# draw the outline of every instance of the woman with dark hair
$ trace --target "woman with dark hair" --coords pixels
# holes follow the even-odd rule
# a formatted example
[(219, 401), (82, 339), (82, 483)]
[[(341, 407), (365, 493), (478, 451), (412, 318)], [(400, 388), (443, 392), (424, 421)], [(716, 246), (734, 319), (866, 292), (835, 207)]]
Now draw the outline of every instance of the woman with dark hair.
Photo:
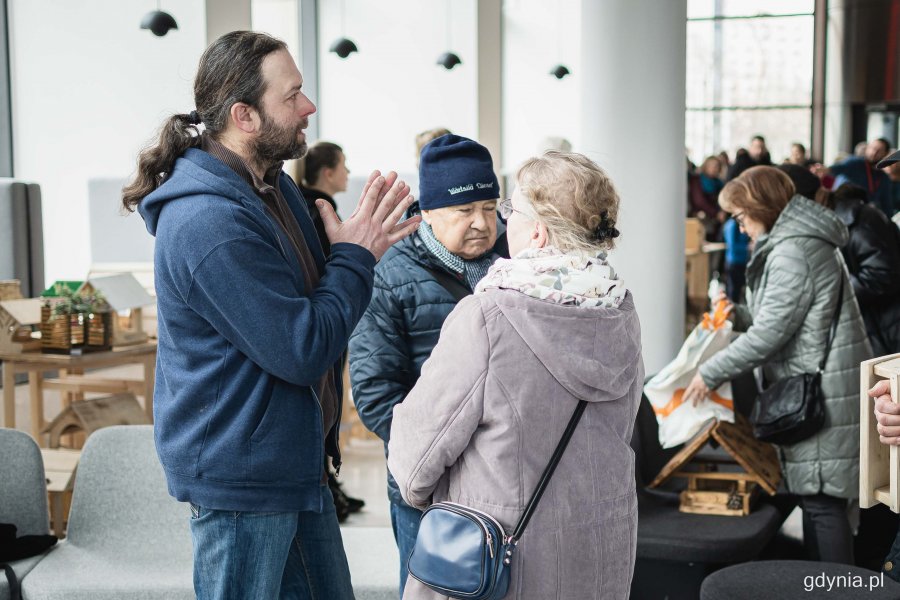
[(858, 397), (859, 363), (871, 354), (860, 313), (839, 248), (848, 242), (847, 228), (833, 212), (800, 195), (788, 175), (773, 166), (752, 167), (724, 187), (719, 202), (755, 243), (747, 271), (747, 305), (734, 305), (735, 330), (745, 332), (732, 343), (705, 362), (685, 392), (685, 401), (705, 401), (711, 391), (740, 374), (761, 366), (766, 386), (797, 375), (816, 372), (825, 355), (835, 313), (839, 314), (837, 328), (821, 379), (826, 417), (824, 427), (813, 436), (793, 444), (777, 446), (788, 491), (799, 496), (803, 514), (804, 543), (811, 559), (853, 564), (851, 528), (846, 513), (849, 501), (858, 497), (859, 463), (859, 418)]
[(330, 255), (330, 244), (326, 235), (324, 225), (315, 204), (317, 200), (326, 200), (336, 212), (337, 206), (333, 196), (338, 193), (346, 191), (350, 171), (347, 167), (345, 156), (342, 149), (339, 145), (325, 141), (319, 141), (310, 146), (303, 160), (303, 176), (301, 190), (306, 201), (326, 256)]

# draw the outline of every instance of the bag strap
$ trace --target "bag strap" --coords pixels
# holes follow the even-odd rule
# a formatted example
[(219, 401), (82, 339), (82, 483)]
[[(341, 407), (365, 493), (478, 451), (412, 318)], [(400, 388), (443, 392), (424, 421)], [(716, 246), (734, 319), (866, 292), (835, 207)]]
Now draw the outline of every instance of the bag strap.
[(843, 268), (839, 286), (839, 290), (838, 301), (832, 321), (828, 339), (826, 346), (825, 353), (820, 363), (818, 370), (820, 374), (824, 371), (827, 359), (830, 353), (831, 348), (836, 335), (842, 308), (844, 285)]
[(550, 480), (587, 405), (586, 401), (580, 400), (547, 466), (544, 471), (536, 488), (512, 534), (509, 538), (509, 542), (514, 544), (520, 539)]
[(21, 598), (20, 586), (16, 574), (11, 565), (3, 563), (5, 564), (0, 564), (0, 568), (4, 570), (8, 586), (10, 600), (20, 600)]
[(424, 267), (435, 279), (437, 283), (452, 295), (457, 302), (461, 301), (465, 297), (472, 294), (472, 291), (470, 290), (457, 279), (445, 271), (430, 267)]

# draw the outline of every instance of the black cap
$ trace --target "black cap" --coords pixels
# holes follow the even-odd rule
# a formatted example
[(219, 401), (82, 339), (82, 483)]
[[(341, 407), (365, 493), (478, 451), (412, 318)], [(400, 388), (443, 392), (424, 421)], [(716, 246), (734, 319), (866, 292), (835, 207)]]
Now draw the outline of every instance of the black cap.
[(819, 178), (813, 174), (806, 168), (793, 164), (782, 164), (777, 167), (787, 174), (794, 184), (797, 194), (805, 197), (814, 201), (816, 193), (821, 186)]
[(878, 163), (877, 166), (878, 169), (883, 169), (895, 163), (900, 162), (900, 150), (898, 150), (889, 155)]

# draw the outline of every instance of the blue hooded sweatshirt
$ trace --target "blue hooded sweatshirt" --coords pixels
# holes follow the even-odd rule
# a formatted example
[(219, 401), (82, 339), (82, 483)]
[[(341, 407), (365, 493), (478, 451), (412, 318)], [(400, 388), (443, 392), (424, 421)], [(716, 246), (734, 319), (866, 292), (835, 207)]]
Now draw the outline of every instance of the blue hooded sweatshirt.
[(316, 231), (300, 192), (291, 179), (282, 173), (278, 182), (323, 275), (316, 290), (306, 290), (302, 268), (285, 233), (267, 213), (261, 198), (235, 171), (203, 150), (191, 148), (178, 160), (166, 181), (142, 201), (138, 209), (155, 241), (155, 283), (158, 305), (158, 352), (154, 406), (156, 447), (167, 478), (169, 492), (177, 499), (212, 509), (242, 511), (320, 511), (325, 444), (338, 463), (337, 425), (324, 436), (321, 407), (312, 388), (332, 366), (340, 395), (340, 358), (371, 297), (375, 257), (360, 245), (335, 243), (327, 265), (318, 243)]

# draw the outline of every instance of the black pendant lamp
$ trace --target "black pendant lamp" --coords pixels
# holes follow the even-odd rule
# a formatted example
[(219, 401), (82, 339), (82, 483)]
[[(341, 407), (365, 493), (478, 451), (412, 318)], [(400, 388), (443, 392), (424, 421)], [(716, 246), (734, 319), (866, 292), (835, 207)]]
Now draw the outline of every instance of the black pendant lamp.
[[(557, 53), (558, 57), (562, 58), (562, 8), (558, 0), (556, 9), (557, 17), (557, 28), (556, 32), (557, 40)], [(561, 80), (566, 76), (571, 74), (570, 70), (563, 64), (559, 63), (550, 70), (549, 74)]]
[(174, 18), (170, 14), (160, 10), (159, 0), (157, 1), (157, 11), (152, 11), (145, 15), (140, 25), (141, 29), (149, 29), (155, 35), (159, 37), (165, 36), (171, 29), (178, 29), (178, 25)]
[(336, 53), (338, 57), (345, 59), (350, 56), (353, 52), (359, 52), (358, 48), (354, 42), (346, 37), (344, 37), (345, 29), (345, 5), (343, 0), (341, 1), (341, 30), (342, 36), (331, 44), (329, 51)]
[(550, 74), (554, 76), (558, 79), (563, 79), (565, 76), (570, 74), (569, 70), (565, 65), (559, 64), (550, 71)]
[(456, 66), (462, 63), (461, 59), (455, 53), (451, 52), (445, 52), (439, 56), (436, 64), (443, 66), (446, 70), (452, 70)]
[[(442, 66), (447, 70), (451, 70), (456, 66), (463, 63), (460, 58), (456, 53), (449, 50), (440, 55), (437, 60), (436, 64)], [(446, 39), (448, 47), (452, 47), (452, 39), (451, 35), (452, 27), (452, 17), (450, 0), (445, 0), (447, 9), (446, 22)]]

